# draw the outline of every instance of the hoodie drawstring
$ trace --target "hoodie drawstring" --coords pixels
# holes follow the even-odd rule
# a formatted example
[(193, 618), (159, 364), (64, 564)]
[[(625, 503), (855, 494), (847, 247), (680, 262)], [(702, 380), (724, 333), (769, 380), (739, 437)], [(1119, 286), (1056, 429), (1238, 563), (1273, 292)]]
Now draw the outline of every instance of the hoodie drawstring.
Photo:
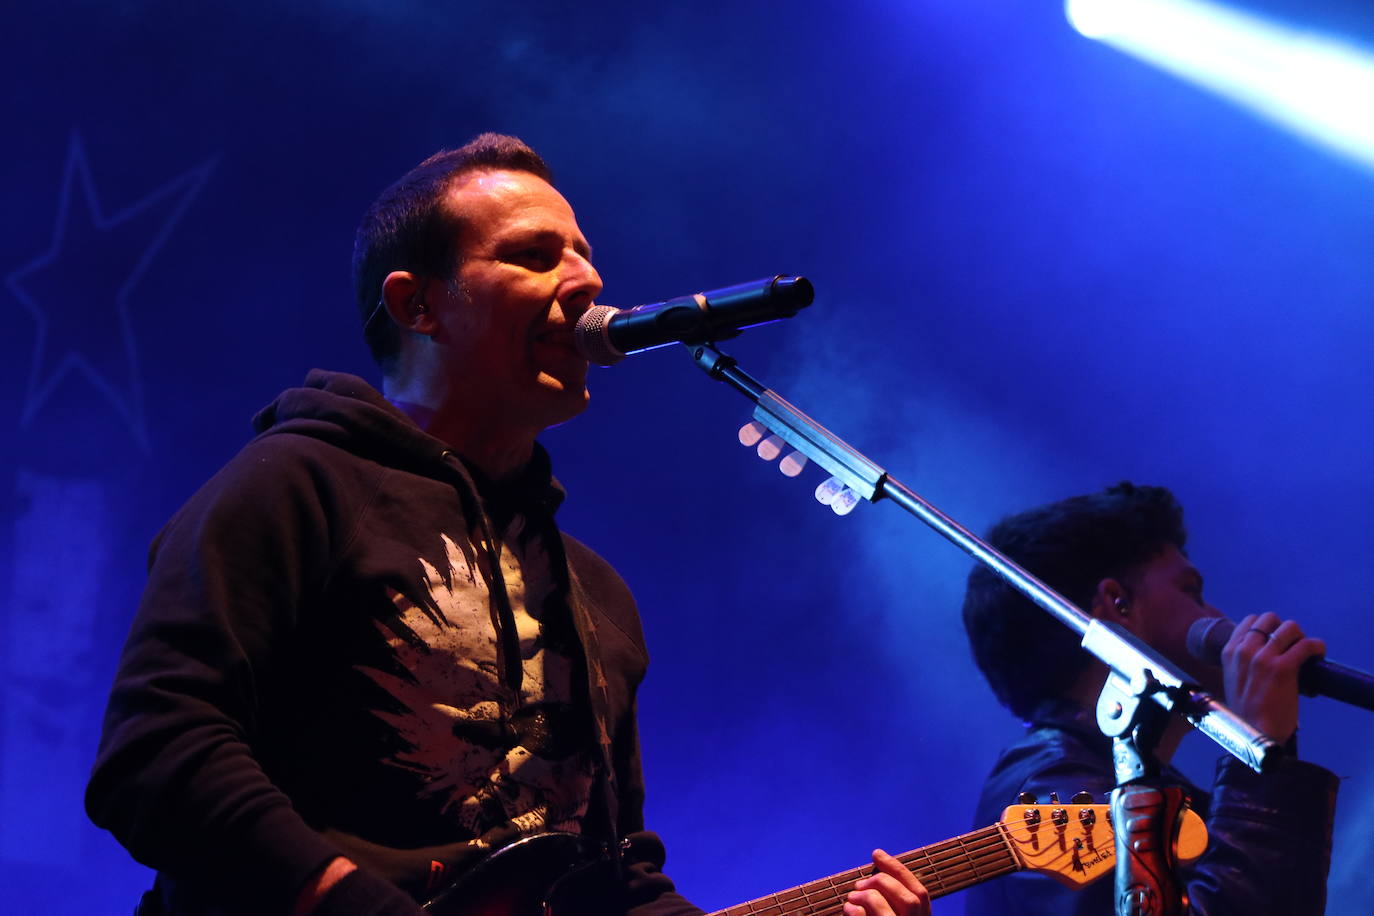
[(522, 704), (521, 692), (524, 673), (517, 626), (501, 565), (502, 543), (494, 536), (494, 529), (474, 481), (454, 451), (446, 450), (439, 456), (450, 466), (457, 470), (467, 491), (465, 495), (471, 502), (480, 527), (482, 539), (487, 553), (490, 579), (489, 590), (494, 606), (493, 624), (499, 647), (498, 659), (500, 681), (511, 691), (514, 707)]

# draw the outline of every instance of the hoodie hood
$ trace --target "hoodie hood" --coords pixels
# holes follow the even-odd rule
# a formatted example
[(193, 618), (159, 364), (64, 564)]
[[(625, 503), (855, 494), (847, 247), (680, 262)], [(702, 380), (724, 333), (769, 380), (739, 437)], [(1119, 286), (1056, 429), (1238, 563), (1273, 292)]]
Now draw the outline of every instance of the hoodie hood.
[(462, 476), (469, 479), (481, 495), (506, 510), (523, 508), (508, 505), (515, 496), (523, 503), (536, 503), (551, 515), (561, 503), (566, 493), (552, 476), (550, 459), (541, 445), (535, 443), (532, 459), (525, 469), (509, 480), (494, 482), (440, 439), (431, 436), (366, 381), (352, 374), (312, 369), (301, 387), (287, 389), (253, 417), (253, 429), (260, 435), (288, 433), (311, 437), (341, 447), (352, 453), (387, 466), (446, 479), (454, 475), (453, 461), (460, 464)]

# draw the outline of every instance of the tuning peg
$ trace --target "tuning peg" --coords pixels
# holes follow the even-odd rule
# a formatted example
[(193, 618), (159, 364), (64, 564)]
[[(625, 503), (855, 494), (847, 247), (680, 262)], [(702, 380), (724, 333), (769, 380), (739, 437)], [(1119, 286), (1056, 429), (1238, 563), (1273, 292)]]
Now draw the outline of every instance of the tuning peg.
[(784, 476), (793, 477), (798, 476), (802, 471), (808, 462), (808, 458), (799, 451), (794, 450), (783, 458), (779, 465), (779, 469)]
[(762, 423), (758, 421), (752, 421), (740, 428), (738, 435), (739, 442), (746, 447), (753, 447), (761, 440), (767, 431), (767, 427)]
[(1081, 790), (1070, 798), (1070, 804), (1083, 805), (1092, 804), (1094, 800), (1094, 796), (1085, 790)]
[(1033, 805), (1037, 803), (1037, 797), (1031, 793), (1022, 791), (1017, 797), (1018, 803), (1024, 805)]

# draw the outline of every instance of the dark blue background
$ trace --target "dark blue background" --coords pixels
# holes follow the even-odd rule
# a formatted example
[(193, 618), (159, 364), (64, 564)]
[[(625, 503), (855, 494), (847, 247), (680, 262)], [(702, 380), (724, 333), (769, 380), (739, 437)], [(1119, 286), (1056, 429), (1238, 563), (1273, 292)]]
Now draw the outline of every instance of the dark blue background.
[[(1004, 513), (1127, 478), (1171, 485), (1184, 502), (1212, 601), (1235, 616), (1271, 608), (1326, 638), (1337, 661), (1374, 665), (1368, 579), (1371, 507), (1374, 174), (1070, 30), (1055, 0), (853, 0), (849, 3), (431, 2), (163, 3), (62, 1), (11, 6), (0, 39), (4, 155), (0, 157), (0, 304), (6, 448), (0, 461), (0, 595), (0, 879), (6, 912), (125, 913), (148, 878), (79, 808), (106, 688), (141, 585), (146, 544), (167, 516), (248, 437), (250, 414), (314, 365), (376, 376), (357, 332), (347, 265), (355, 221), (379, 189), (427, 154), (489, 129), (520, 134), (548, 158), (595, 248), (609, 304), (628, 305), (779, 272), (807, 274), (819, 290), (815, 307), (792, 322), (752, 332), (729, 347), (746, 366), (962, 522), (980, 530)], [(811, 501), (816, 471), (789, 482), (733, 442), (748, 405), (669, 349), (594, 374), (594, 408), (546, 439), (570, 496), (562, 522), (614, 561), (641, 601), (655, 663), (641, 701), (651, 822), (669, 841), (670, 872), (696, 902), (716, 908), (860, 863), (875, 844), (902, 850), (966, 831), (983, 773), (1019, 726), (993, 702), (968, 659), (957, 610), (968, 560), (892, 506), (865, 506), (841, 520)], [(1374, 744), (1368, 714), (1317, 699), (1304, 706), (1303, 752), (1344, 775), (1329, 912), (1365, 913), (1374, 887)], [(1312, 19), (1374, 46), (1374, 14), (1348, 3), (1306, 3)], [(1195, 737), (1182, 756), (1206, 782), (1213, 749)], [(1302, 22), (1303, 5), (1263, 3)]]

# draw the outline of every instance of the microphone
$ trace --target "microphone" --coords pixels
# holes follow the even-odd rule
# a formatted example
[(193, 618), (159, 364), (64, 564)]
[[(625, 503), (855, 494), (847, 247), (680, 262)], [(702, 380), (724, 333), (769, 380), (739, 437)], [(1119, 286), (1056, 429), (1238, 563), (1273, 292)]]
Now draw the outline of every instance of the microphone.
[(626, 355), (680, 342), (693, 345), (736, 337), (743, 329), (794, 316), (798, 310), (810, 304), (815, 296), (812, 284), (804, 277), (775, 276), (755, 281), (624, 310), (606, 306), (592, 306), (580, 317), (574, 328), (575, 346), (585, 359), (602, 366), (613, 365)]
[[(1299, 689), (1307, 696), (1323, 695), (1353, 705), (1374, 711), (1374, 675), (1319, 658), (1308, 659), (1301, 667), (1299, 673)], [(1197, 660), (1213, 665), (1221, 665), (1220, 654), (1237, 625), (1226, 617), (1205, 617), (1197, 620), (1190, 626), (1186, 638), (1186, 650)]]

